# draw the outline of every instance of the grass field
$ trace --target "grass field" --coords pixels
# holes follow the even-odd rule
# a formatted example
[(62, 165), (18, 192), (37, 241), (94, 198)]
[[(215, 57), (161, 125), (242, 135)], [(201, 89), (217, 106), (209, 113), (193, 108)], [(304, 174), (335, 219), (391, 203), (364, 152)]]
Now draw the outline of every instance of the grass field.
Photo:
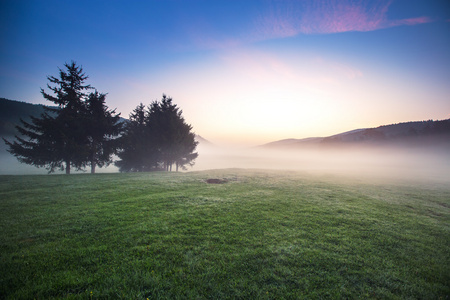
[[(173, 173), (28, 176), (0, 176), (0, 226), (1, 232), (0, 299), (49, 299), (53, 298), (84, 299), (201, 299), (211, 298), (294, 299), (301, 298), (448, 299), (450, 292), (450, 188), (447, 184), (353, 180), (340, 177), (309, 175), (305, 173), (230, 169), (187, 173)], [(204, 181), (210, 178), (228, 179), (225, 184), (208, 184)]]

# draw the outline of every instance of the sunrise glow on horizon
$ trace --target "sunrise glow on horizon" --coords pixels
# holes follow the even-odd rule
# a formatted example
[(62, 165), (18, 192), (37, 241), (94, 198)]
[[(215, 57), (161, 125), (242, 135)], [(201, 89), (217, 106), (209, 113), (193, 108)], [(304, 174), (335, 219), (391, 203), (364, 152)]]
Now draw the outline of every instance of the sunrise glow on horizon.
[(109, 108), (116, 108), (125, 118), (140, 103), (148, 104), (166, 94), (180, 107), (187, 122), (192, 124), (196, 133), (217, 144), (251, 146), (282, 139), (327, 136), (349, 130), (402, 122), (450, 118), (450, 4), (446, 1), (317, 1), (148, 1), (144, 2), (96, 1), (61, 2), (57, 1), (3, 1), (1, 13), (2, 18), (0, 80), (0, 97), (34, 103), (46, 104), (39, 91), (47, 85), (46, 75), (56, 75), (59, 67), (72, 59), (83, 66), (91, 84), (101, 92), (108, 93), (106, 101)]

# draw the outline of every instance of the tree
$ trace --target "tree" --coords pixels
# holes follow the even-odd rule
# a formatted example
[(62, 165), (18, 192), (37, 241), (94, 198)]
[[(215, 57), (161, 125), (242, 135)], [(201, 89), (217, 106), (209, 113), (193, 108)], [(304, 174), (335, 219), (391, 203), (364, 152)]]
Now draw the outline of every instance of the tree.
[(180, 166), (183, 170), (187, 170), (186, 165), (193, 166), (197, 157), (198, 157), (198, 153), (194, 152), (198, 143), (195, 139), (195, 134), (191, 131), (192, 127), (185, 123), (180, 131), (182, 133), (179, 135), (178, 146), (175, 158), (176, 169), (177, 173)]
[(154, 170), (158, 169), (158, 151), (150, 133), (148, 129), (148, 114), (144, 106), (141, 102), (129, 115), (129, 119), (125, 124), (123, 134), (119, 140), (120, 146), (118, 153), (120, 160), (115, 162), (115, 166), (119, 167), (120, 172), (141, 172)]
[(61, 139), (56, 118), (48, 111), (41, 114), (41, 118), (30, 116), (31, 122), (26, 122), (21, 119), (22, 126), (15, 126), (22, 137), (15, 135), (16, 141), (10, 142), (4, 138), (3, 139), (6, 144), (9, 148), (7, 151), (14, 155), (22, 163), (33, 165), (37, 167), (47, 167), (49, 173), (62, 166), (63, 159), (55, 159), (56, 155), (55, 154), (58, 150), (59, 143), (55, 143), (55, 139), (59, 140)]
[(85, 128), (78, 118), (80, 114), (84, 114), (86, 109), (84, 103), (86, 95), (85, 91), (93, 88), (85, 83), (88, 78), (83, 71), (82, 67), (78, 66), (72, 60), (71, 64), (64, 64), (66, 70), (59, 69), (59, 78), (52, 76), (48, 76), (47, 78), (53, 86), (47, 84), (48, 89), (54, 93), (49, 95), (41, 88), (41, 93), (44, 98), (56, 104), (58, 108), (45, 107), (46, 112), (39, 118), (32, 117), (30, 123), (21, 120), (22, 126), (16, 126), (22, 137), (15, 136), (17, 140), (12, 143), (4, 139), (5, 142), (9, 147), (8, 151), (12, 154), (17, 157), (19, 161), (39, 167), (46, 167), (51, 172), (58, 168), (61, 170), (66, 170), (66, 174), (70, 174), (71, 166), (80, 169), (84, 167), (86, 163), (86, 135), (84, 131)]
[(87, 150), (88, 158), (91, 169), (91, 173), (95, 173), (96, 166), (102, 167), (109, 165), (112, 161), (112, 155), (115, 153), (118, 146), (117, 136), (121, 133), (122, 128), (122, 124), (120, 121), (120, 113), (116, 115), (115, 110), (109, 110), (105, 103), (106, 94), (101, 94), (96, 91), (89, 95), (86, 101), (86, 120), (85, 124), (86, 128), (85, 134), (87, 135)]
[(195, 140), (195, 135), (192, 131), (192, 126), (186, 123), (182, 115), (182, 111), (176, 105), (172, 103), (172, 98), (163, 95), (161, 102), (152, 102), (149, 113), (149, 122), (153, 135), (159, 146), (160, 156), (163, 166), (166, 171), (172, 171), (172, 165), (176, 164), (176, 171), (180, 167), (184, 169), (186, 165), (192, 166), (198, 154), (194, 152), (198, 143)]
[(186, 169), (186, 165), (192, 166), (198, 154), (194, 152), (198, 143), (195, 140), (195, 136), (192, 132), (192, 126), (186, 123), (182, 116), (182, 112), (172, 101), (170, 97), (163, 95), (162, 101), (153, 101), (146, 109), (142, 103), (136, 108), (130, 116), (130, 120), (125, 127), (125, 132), (122, 138), (122, 148), (118, 155), (122, 159), (116, 163), (122, 172), (135, 171), (142, 171), (161, 170), (171, 171), (174, 163), (176, 166), (176, 171), (179, 167)]

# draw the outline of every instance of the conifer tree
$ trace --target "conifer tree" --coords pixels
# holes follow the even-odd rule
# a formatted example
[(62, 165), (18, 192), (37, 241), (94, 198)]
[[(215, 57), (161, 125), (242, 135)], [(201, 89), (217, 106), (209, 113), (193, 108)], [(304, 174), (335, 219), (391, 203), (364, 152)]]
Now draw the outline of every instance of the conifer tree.
[(125, 132), (122, 138), (122, 148), (118, 155), (122, 159), (116, 163), (122, 172), (160, 170), (171, 171), (174, 163), (176, 166), (176, 171), (180, 167), (184, 169), (186, 165), (192, 166), (198, 155), (195, 151), (197, 144), (191, 125), (187, 124), (182, 116), (182, 111), (173, 103), (171, 98), (163, 95), (162, 101), (153, 101), (147, 108), (141, 103), (133, 112), (130, 116), (130, 120), (125, 127)]
[(88, 78), (83, 71), (82, 67), (78, 66), (73, 61), (69, 64), (64, 64), (66, 70), (59, 69), (59, 77), (49, 76), (46, 78), (54, 85), (47, 84), (48, 88), (53, 94), (46, 93), (42, 88), (41, 93), (45, 99), (52, 102), (58, 106), (57, 108), (45, 107), (46, 112), (39, 118), (32, 117), (30, 123), (21, 121), (22, 125), (17, 128), (22, 137), (16, 136), (16, 141), (10, 142), (4, 139), (6, 143), (9, 147), (8, 151), (18, 158), (19, 161), (39, 167), (46, 167), (51, 173), (56, 169), (65, 170), (69, 175), (72, 166), (79, 170), (86, 165), (86, 140), (85, 127), (79, 119), (80, 114), (86, 114), (86, 108), (84, 104), (84, 99), (86, 96), (86, 91), (93, 87), (84, 83)]
[(120, 172), (141, 172), (154, 170), (158, 169), (158, 151), (156, 143), (154, 142), (149, 130), (148, 119), (148, 113), (144, 105), (140, 103), (129, 116), (129, 120), (125, 124), (123, 134), (119, 140), (120, 144), (120, 149), (117, 156), (121, 159), (114, 163), (119, 168)]
[(116, 115), (115, 110), (109, 110), (105, 103), (106, 94), (101, 94), (96, 91), (89, 95), (86, 101), (86, 112), (85, 121), (87, 140), (88, 163), (91, 168), (91, 173), (95, 173), (96, 166), (102, 167), (109, 165), (112, 161), (112, 155), (115, 153), (118, 146), (117, 137), (120, 133), (123, 125), (120, 122), (120, 113)]
[(186, 123), (182, 115), (182, 111), (176, 105), (172, 103), (172, 98), (163, 95), (161, 102), (153, 102), (149, 114), (149, 121), (153, 136), (158, 143), (160, 151), (160, 158), (166, 171), (171, 171), (174, 163), (176, 166), (176, 171), (180, 167), (185, 169), (185, 165), (193, 165), (198, 154), (194, 152), (198, 143), (195, 140), (195, 135), (192, 131), (192, 126)]

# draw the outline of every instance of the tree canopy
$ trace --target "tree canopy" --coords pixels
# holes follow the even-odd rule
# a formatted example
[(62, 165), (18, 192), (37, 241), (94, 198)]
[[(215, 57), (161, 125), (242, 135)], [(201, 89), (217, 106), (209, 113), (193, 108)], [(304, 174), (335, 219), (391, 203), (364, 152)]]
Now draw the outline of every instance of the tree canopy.
[(162, 100), (153, 102), (146, 108), (142, 103), (136, 107), (134, 111), (130, 114), (129, 122), (125, 125), (125, 130), (121, 140), (121, 149), (118, 154), (120, 159), (116, 164), (122, 172), (138, 172), (156, 170), (172, 171), (172, 166), (175, 165), (177, 172), (179, 168), (186, 169), (187, 165), (193, 165), (198, 153), (194, 152), (198, 143), (195, 140), (195, 135), (192, 131), (192, 126), (186, 123), (182, 115), (182, 111), (176, 105), (172, 103), (172, 98), (163, 95)]
[(86, 119), (85, 124), (86, 128), (85, 133), (87, 137), (86, 145), (87, 149), (88, 163), (91, 168), (91, 173), (95, 173), (96, 166), (102, 167), (111, 163), (112, 163), (112, 155), (116, 153), (116, 150), (119, 145), (117, 138), (120, 134), (122, 129), (122, 124), (120, 118), (120, 114), (116, 114), (114, 110), (109, 110), (105, 103), (106, 94), (101, 94), (96, 91), (89, 95), (86, 101)]
[(48, 93), (42, 88), (41, 93), (45, 99), (57, 105), (57, 107), (45, 107), (45, 112), (39, 117), (31, 117), (31, 122), (21, 121), (22, 125), (16, 126), (19, 134), (15, 136), (16, 140), (12, 142), (3, 139), (9, 147), (8, 151), (15, 156), (21, 162), (33, 165), (37, 167), (46, 167), (50, 173), (57, 169), (64, 170), (70, 175), (71, 167), (81, 170), (89, 164), (93, 173), (96, 165), (101, 166), (112, 162), (112, 155), (115, 151), (114, 139), (120, 132), (119, 116), (113, 111), (108, 110), (105, 104), (105, 95), (96, 92), (86, 93), (94, 88), (85, 82), (89, 78), (83, 71), (82, 67), (73, 62), (64, 64), (65, 69), (59, 69), (59, 77), (48, 76), (49, 83), (46, 87), (52, 92)]

